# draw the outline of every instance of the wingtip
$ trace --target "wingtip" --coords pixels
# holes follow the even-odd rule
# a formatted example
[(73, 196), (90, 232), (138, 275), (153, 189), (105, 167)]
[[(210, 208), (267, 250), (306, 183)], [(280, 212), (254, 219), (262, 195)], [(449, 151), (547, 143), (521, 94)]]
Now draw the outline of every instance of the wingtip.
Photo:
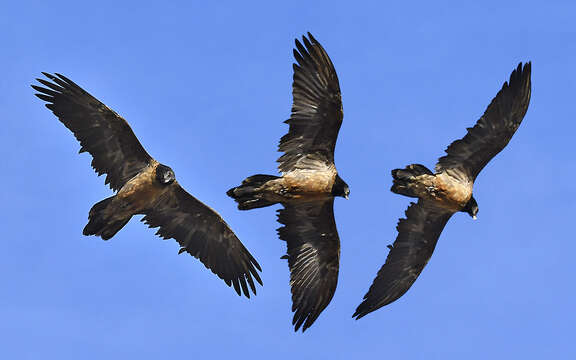
[[(40, 92), (44, 92), (40, 89), (45, 89), (41, 87), (34, 83), (29, 85), (35, 90)], [(45, 83), (42, 83), (46, 81), (47, 80), (37, 77), (35, 79), (38, 83), (43, 84)], [(45, 72), (40, 72), (47, 77), (48, 77), (49, 74)], [(36, 93), (35, 95), (37, 95)]]
[(312, 38), (310, 38), (310, 39), (305, 36), (302, 36), (302, 39), (306, 48), (309, 53), (313, 47), (312, 40)]
[(365, 303), (363, 302), (357, 307), (353, 315), (351, 316), (356, 320), (358, 320), (362, 318), (371, 312), (375, 310), (376, 309), (366, 309)]
[(506, 88), (518, 86), (513, 84), (530, 83), (531, 73), (531, 61), (529, 61), (524, 63), (520, 61), (517, 66), (510, 75), (509, 80), (505, 81), (502, 88)]
[[(244, 280), (242, 283), (242, 290), (244, 294), (244, 296), (248, 299), (250, 299), (251, 296), (250, 291), (248, 288), (248, 286)], [(254, 294), (255, 295), (256, 295), (255, 291)], [(251, 290), (256, 290), (254, 289), (253, 289)]]
[(364, 316), (365, 315), (361, 314), (360, 309), (361, 305), (359, 305), (356, 309), (352, 316), (355, 320), (358, 320)]
[[(297, 48), (302, 46), (302, 45), (299, 39), (297, 38), (296, 37), (294, 41), (296, 48), (297, 46)], [(293, 50), (296, 51), (296, 49)]]
[(292, 310), (294, 314), (292, 321), (292, 325), (294, 326), (294, 331), (296, 332), (300, 330), (304, 332), (314, 324), (319, 317), (321, 313), (322, 313), (326, 306), (322, 307), (320, 311), (303, 311), (303, 308), (299, 308), (297, 303), (292, 303)]
[(307, 35), (311, 42), (312, 41), (313, 43), (317, 43), (317, 41), (310, 31), (309, 32), (308, 30)]
[[(262, 269), (258, 262), (254, 259), (253, 262), (254, 265), (258, 271), (262, 272)], [(258, 277), (258, 280), (261, 284), (261, 281)]]
[(531, 70), (531, 61), (526, 61), (528, 62), (519, 62), (516, 68), (513, 72), (511, 76), (511, 78), (512, 78), (514, 74), (519, 74), (523, 75), (526, 74), (530, 74)]
[[(41, 72), (43, 75), (51, 80), (57, 79), (55, 78), (57, 77), (52, 74), (47, 72), (46, 72)], [(39, 80), (38, 78), (37, 80)]]
[(232, 281), (232, 285), (234, 289), (239, 296), (243, 296), (242, 295), (240, 287), (239, 280), (237, 279), (233, 279)]
[(262, 271), (259, 264), (252, 257), (250, 264), (251, 265), (248, 270), (244, 275), (242, 279), (237, 279), (241, 284), (244, 295), (248, 298), (250, 298), (250, 290), (256, 297), (257, 293), (257, 290), (255, 285), (254, 280), (263, 287), (263, 282), (260, 277), (257, 270)]
[(529, 61), (525, 63), (524, 64), (523, 68), (524, 72), (525, 72), (529, 74), (531, 73), (531, 61)]
[(67, 77), (59, 73), (55, 73), (55, 75), (61, 79), (63, 81), (71, 85), (77, 86), (77, 84), (75, 83)]
[[(259, 275), (256, 271), (253, 271), (251, 272), (255, 280), (262, 286), (263, 286), (263, 282)], [(257, 269), (261, 272), (262, 271), (259, 265), (257, 263), (254, 265), (258, 265)]]
[(308, 328), (302, 325), (304, 321), (303, 319), (299, 319), (297, 322), (295, 318), (294, 317), (292, 325), (294, 326), (294, 332), (298, 332), (301, 328), (302, 329), (302, 333)]

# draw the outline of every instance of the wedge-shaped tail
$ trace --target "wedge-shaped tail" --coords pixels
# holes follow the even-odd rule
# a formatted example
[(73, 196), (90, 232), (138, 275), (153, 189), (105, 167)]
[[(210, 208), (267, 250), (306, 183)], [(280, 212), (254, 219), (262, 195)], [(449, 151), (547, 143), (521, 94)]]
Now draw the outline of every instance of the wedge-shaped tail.
[(83, 230), (83, 235), (93, 235), (100, 236), (102, 239), (107, 240), (113, 237), (118, 231), (122, 229), (131, 218), (132, 217), (122, 218), (120, 219), (112, 217), (107, 214), (107, 209), (114, 198), (113, 196), (96, 203), (91, 209), (89, 213), (89, 221)]
[(419, 197), (413, 186), (417, 181), (417, 177), (423, 175), (434, 175), (429, 169), (422, 165), (418, 164), (412, 164), (403, 169), (396, 169), (392, 170), (393, 184), (391, 190), (392, 192), (410, 197), (418, 198)]
[(269, 206), (278, 202), (265, 198), (264, 186), (268, 181), (280, 178), (276, 176), (259, 174), (248, 177), (244, 180), (240, 186), (231, 189), (227, 191), (227, 195), (233, 198), (238, 204), (238, 208), (241, 210), (247, 210)]

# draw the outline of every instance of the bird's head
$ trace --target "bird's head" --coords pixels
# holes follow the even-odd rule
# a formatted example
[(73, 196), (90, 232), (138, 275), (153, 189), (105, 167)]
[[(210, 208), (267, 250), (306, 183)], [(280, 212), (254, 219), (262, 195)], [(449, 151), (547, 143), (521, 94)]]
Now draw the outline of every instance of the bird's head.
[(474, 220), (476, 220), (476, 216), (479, 210), (478, 204), (474, 198), (475, 197), (471, 197), (466, 206), (460, 211), (468, 213)]
[(164, 185), (168, 185), (174, 182), (175, 180), (175, 175), (173, 171), (170, 167), (160, 164), (159, 164), (156, 169), (156, 179), (160, 184)]
[(340, 196), (346, 198), (344, 199), (348, 199), (350, 192), (349, 186), (342, 179), (338, 174), (332, 187), (331, 194), (334, 196)]

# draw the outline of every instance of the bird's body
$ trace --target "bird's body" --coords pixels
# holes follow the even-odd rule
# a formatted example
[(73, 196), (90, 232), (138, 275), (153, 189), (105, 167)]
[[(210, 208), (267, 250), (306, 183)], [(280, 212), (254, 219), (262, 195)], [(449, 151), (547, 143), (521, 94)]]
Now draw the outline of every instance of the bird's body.
[(343, 115), (339, 83), (333, 64), (324, 49), (309, 33), (308, 38), (303, 37), (303, 44), (296, 40), (293, 89), (293, 102), (291, 118), (284, 122), (290, 124), (289, 132), (281, 138), (278, 150), (285, 153), (278, 159), (281, 176), (265, 175), (256, 175), (246, 178), (241, 185), (231, 189), (226, 193), (237, 202), (239, 210), (248, 210), (280, 203), (284, 206), (278, 213), (278, 221), (285, 226), (278, 229), (279, 237), (287, 242), (288, 253), (286, 257), (290, 269), (295, 331), (302, 327), (303, 331), (310, 327), (334, 296), (337, 283), (339, 263), (340, 245), (333, 212), (333, 201), (335, 196), (348, 197), (349, 187), (339, 176), (334, 163), (334, 150)]
[[(268, 175), (257, 175), (247, 178), (240, 187), (234, 188), (229, 191), (228, 195), (234, 197), (239, 200), (239, 209), (246, 210), (250, 208), (261, 207), (292, 200), (318, 196), (332, 196), (333, 191), (337, 176), (337, 172), (334, 166), (332, 166), (323, 171), (304, 169), (298, 169), (285, 173), (279, 177)], [(249, 197), (246, 201), (241, 201), (245, 193)], [(258, 182), (262, 179), (267, 179), (263, 182)]]
[(419, 164), (413, 164), (401, 169), (392, 170), (393, 184), (391, 191), (403, 195), (420, 199), (415, 203), (411, 203), (406, 212), (406, 218), (400, 219), (397, 227), (398, 235), (393, 245), (389, 246), (390, 250), (385, 263), (379, 271), (363, 301), (357, 308), (353, 316), (358, 319), (398, 299), (407, 292), (429, 261), (441, 233), (451, 216), (457, 212), (465, 212), (475, 219), (479, 208), (473, 194), (474, 183), (479, 173), (494, 156), (504, 149), (520, 125), (528, 108), (531, 94), (531, 64), (527, 63), (523, 67), (521, 63), (511, 74), (509, 82), (505, 82), (503, 86), (474, 127), (468, 129), (467, 133), (462, 139), (454, 141), (446, 150), (447, 154), (439, 159), (434, 172)]
[(46, 107), (52, 111), (67, 128), (71, 130), (81, 145), (80, 152), (88, 152), (93, 156), (92, 165), (98, 175), (106, 174), (106, 182), (117, 194), (94, 204), (89, 213), (89, 221), (83, 231), (84, 235), (95, 235), (107, 240), (113, 237), (135, 215), (144, 215), (143, 221), (151, 227), (159, 227), (157, 234), (166, 239), (173, 238), (181, 245), (180, 253), (187, 252), (198, 259), (208, 268), (236, 290), (239, 295), (251, 296), (248, 287), (255, 293), (254, 279), (262, 284), (257, 271), (261, 268), (220, 215), (185, 191), (178, 183), (171, 168), (161, 164), (149, 155), (140, 143), (126, 121), (115, 112), (63, 75), (43, 73), (50, 80), (36, 79), (45, 87), (31, 86), (39, 92), (36, 96), (47, 102)]
[[(108, 241), (113, 236), (121, 229), (113, 224), (124, 224), (128, 222), (132, 216), (140, 214), (145, 214), (156, 206), (157, 200), (173, 189), (158, 181), (159, 169), (168, 168), (155, 160), (151, 160), (150, 164), (144, 168), (136, 175), (121, 187), (115, 195), (96, 204), (90, 212), (90, 220), (83, 231), (84, 235), (97, 235)], [(174, 179), (175, 186), (179, 185)]]
[[(404, 169), (397, 169), (393, 171), (394, 185), (392, 191), (406, 196), (418, 198), (431, 201), (439, 207), (451, 211), (461, 211), (465, 207), (472, 197), (473, 183), (465, 179), (463, 180), (455, 177), (446, 172), (442, 172), (434, 174), (422, 165), (417, 164), (413, 164)], [(426, 173), (420, 173), (425, 169)], [(417, 172), (415, 169), (421, 169)]]
[(164, 192), (168, 191), (167, 187), (163, 186), (156, 181), (156, 170), (159, 164), (155, 160), (153, 163), (127, 182), (116, 194), (109, 210), (111, 216), (122, 217), (130, 215), (140, 214), (146, 210), (152, 208), (157, 198), (161, 196)]
[(336, 180), (337, 172), (336, 167), (332, 164), (325, 169), (320, 170), (298, 169), (285, 173), (282, 178), (281, 185), (293, 196), (306, 196), (310, 194), (331, 194)]

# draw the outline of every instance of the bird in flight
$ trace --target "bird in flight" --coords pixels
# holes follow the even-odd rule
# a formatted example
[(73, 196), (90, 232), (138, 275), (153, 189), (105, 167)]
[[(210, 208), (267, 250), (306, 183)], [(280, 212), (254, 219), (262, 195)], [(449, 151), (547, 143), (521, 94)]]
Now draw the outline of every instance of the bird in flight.
[(338, 134), (343, 118), (342, 104), (339, 83), (333, 64), (322, 46), (309, 32), (308, 37), (302, 36), (303, 44), (296, 38), (294, 54), (297, 63), (293, 64), (293, 102), (291, 116), (285, 123), (289, 124), (289, 132), (280, 139), (279, 151), (285, 153), (277, 160), (282, 176), (256, 175), (246, 178), (240, 186), (231, 189), (226, 193), (237, 201), (240, 211), (263, 207), (278, 203), (283, 204), (283, 209), (278, 210), (278, 221), (284, 226), (278, 229), (279, 237), (287, 243), (287, 255), (283, 257), (288, 260), (291, 276), (293, 323), (296, 332), (301, 326), (303, 331), (311, 326), (331, 300), (336, 289), (338, 277), (340, 245), (333, 210), (334, 196), (349, 197), (349, 187), (339, 176), (334, 163), (334, 152)]
[(258, 271), (262, 270), (257, 262), (236, 236), (220, 215), (185, 191), (176, 180), (173, 170), (152, 158), (142, 146), (126, 121), (120, 116), (65, 76), (58, 74), (43, 73), (49, 80), (37, 79), (44, 87), (32, 85), (38, 98), (47, 102), (46, 105), (74, 135), (81, 145), (80, 152), (89, 152), (93, 157), (92, 166), (99, 175), (106, 174), (106, 182), (117, 194), (94, 204), (89, 213), (89, 221), (83, 231), (83, 235), (95, 235), (107, 240), (111, 238), (136, 214), (144, 215), (142, 220), (150, 227), (159, 227), (156, 234), (165, 239), (174, 238), (181, 246), (179, 253), (186, 252), (200, 260), (205, 266), (222, 279), (238, 293), (250, 297), (248, 287), (256, 294), (254, 279), (262, 285)]
[(487, 108), (483, 115), (462, 139), (454, 141), (446, 150), (447, 154), (439, 159), (434, 173), (422, 165), (412, 164), (403, 169), (392, 170), (393, 184), (391, 192), (419, 199), (417, 203), (411, 203), (406, 212), (406, 218), (400, 219), (397, 227), (398, 235), (390, 250), (385, 263), (379, 271), (363, 301), (357, 308), (353, 316), (358, 319), (400, 298), (413, 284), (431, 257), (441, 232), (452, 215), (457, 212), (465, 212), (475, 219), (478, 212), (478, 205), (472, 194), (474, 181), (480, 172), (492, 158), (502, 151), (509, 142), (521, 123), (528, 108), (531, 94), (531, 62), (524, 64), (520, 63)]

